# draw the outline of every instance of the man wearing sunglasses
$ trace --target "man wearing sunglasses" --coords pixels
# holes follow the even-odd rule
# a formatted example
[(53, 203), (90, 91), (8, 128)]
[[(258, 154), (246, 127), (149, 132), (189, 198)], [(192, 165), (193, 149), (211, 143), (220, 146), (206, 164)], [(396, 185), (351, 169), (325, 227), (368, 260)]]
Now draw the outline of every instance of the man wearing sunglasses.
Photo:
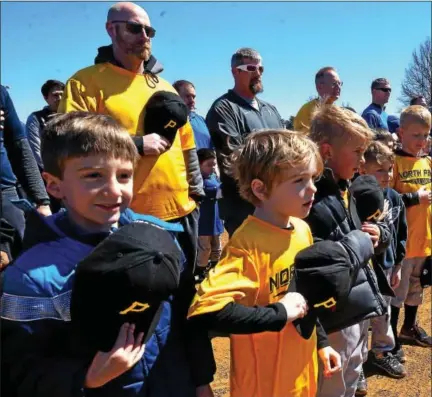
[(335, 68), (331, 67), (323, 67), (315, 74), (315, 84), (318, 94), (318, 98), (313, 99), (302, 106), (298, 112), (294, 120), (294, 130), (307, 133), (309, 132), (313, 112), (314, 112), (320, 103), (333, 104), (340, 96), (343, 83), (340, 78)]
[(223, 198), (221, 202), (221, 210), (225, 223), (225, 228), (230, 235), (238, 228), (247, 216), (253, 213), (254, 207), (240, 197), (234, 179), (227, 170), (226, 159), (233, 151), (237, 145), (242, 143), (245, 136), (256, 130), (272, 128), (283, 128), (281, 117), (276, 108), (272, 105), (257, 98), (257, 94), (263, 92), (262, 78), (264, 71), (260, 54), (251, 48), (241, 48), (231, 57), (231, 70), (234, 80), (234, 87), (217, 99), (212, 105), (207, 115), (206, 120), (217, 154), (221, 177)]
[(371, 87), (372, 99), (372, 103), (363, 111), (362, 116), (368, 124), (370, 128), (375, 129), (381, 129), (388, 130), (388, 115), (385, 111), (385, 106), (388, 102), (391, 94), (391, 88), (390, 83), (387, 79), (383, 78), (378, 78), (373, 81)]
[[(144, 118), (146, 104), (155, 93), (163, 91), (177, 94), (173, 86), (159, 76), (162, 67), (151, 54), (153, 40), (157, 34), (146, 11), (135, 3), (119, 2), (109, 9), (105, 26), (112, 44), (99, 49), (94, 65), (83, 69), (74, 74), (67, 82), (59, 109), (60, 113), (83, 111), (110, 115), (127, 130), (136, 144), (140, 157), (134, 172), (134, 194), (131, 207), (135, 212), (154, 216), (165, 221), (176, 222), (183, 226), (184, 232), (179, 233), (178, 240), (186, 257), (187, 265), (182, 277), (181, 309), (185, 314), (195, 291), (193, 272), (197, 256), (198, 222), (199, 211), (196, 200), (205, 195), (195, 145), (192, 128), (189, 122), (178, 128), (172, 143), (153, 131), (144, 131)], [(146, 385), (139, 388), (153, 390), (148, 397), (190, 397), (189, 391), (193, 390), (193, 397), (208, 397), (212, 394), (209, 385), (213, 378), (214, 371), (212, 347), (206, 333), (201, 333), (190, 343), (191, 336), (186, 333), (178, 341), (179, 347), (163, 345), (164, 354), (173, 357), (173, 365), (179, 367), (178, 376), (166, 383), (166, 377), (162, 376), (163, 367), (153, 370), (151, 380), (145, 379), (143, 371), (132, 369), (125, 382), (132, 382), (135, 375), (137, 382)], [(174, 356), (174, 349), (182, 352), (177, 360)], [(156, 389), (166, 391), (157, 395)], [(168, 124), (177, 122), (171, 119)]]

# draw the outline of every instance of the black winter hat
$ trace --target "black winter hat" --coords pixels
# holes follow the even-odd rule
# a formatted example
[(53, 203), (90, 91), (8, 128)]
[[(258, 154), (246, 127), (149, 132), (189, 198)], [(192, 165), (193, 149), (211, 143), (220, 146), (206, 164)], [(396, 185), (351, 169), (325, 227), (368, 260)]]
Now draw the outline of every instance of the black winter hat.
[(167, 139), (172, 144), (175, 138), (178, 129), (182, 127), (187, 123), (188, 117), (188, 108), (180, 96), (172, 92), (164, 91), (158, 91), (151, 96), (144, 109), (144, 133), (147, 134), (156, 133)]
[(373, 221), (371, 222), (377, 221), (380, 216), (381, 216), (384, 209), (384, 197), (383, 190), (378, 183), (375, 177), (371, 175), (361, 175), (354, 180), (349, 189), (351, 193), (356, 200), (356, 208), (361, 221), (362, 222)]
[(117, 337), (121, 325), (127, 322), (136, 324), (136, 333), (145, 332), (144, 343), (151, 337), (159, 321), (164, 302), (179, 287), (181, 251), (169, 232), (150, 223), (141, 222), (125, 225), (112, 234), (101, 243), (84, 259), (77, 265), (71, 299), (71, 314), (72, 324), (77, 332), (86, 342), (89, 347), (102, 351), (110, 351)]

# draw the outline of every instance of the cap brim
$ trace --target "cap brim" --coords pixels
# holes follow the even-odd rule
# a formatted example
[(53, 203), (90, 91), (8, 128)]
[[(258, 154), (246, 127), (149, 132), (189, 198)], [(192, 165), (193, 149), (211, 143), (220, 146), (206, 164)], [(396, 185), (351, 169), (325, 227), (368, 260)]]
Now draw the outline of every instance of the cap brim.
[(150, 322), (150, 323), (147, 327), (143, 328), (138, 326), (136, 330), (136, 332), (144, 332), (144, 336), (143, 341), (144, 344), (147, 343), (154, 333), (156, 328), (159, 323), (163, 309), (164, 304), (163, 300), (158, 306), (153, 317)]
[[(316, 325), (317, 320), (317, 316), (314, 310), (309, 307), (309, 310), (305, 317), (294, 320), (292, 323), (299, 335), (305, 339), (309, 339), (311, 336)], [(290, 282), (288, 289), (288, 292), (297, 292), (297, 286), (295, 277), (294, 276)]]

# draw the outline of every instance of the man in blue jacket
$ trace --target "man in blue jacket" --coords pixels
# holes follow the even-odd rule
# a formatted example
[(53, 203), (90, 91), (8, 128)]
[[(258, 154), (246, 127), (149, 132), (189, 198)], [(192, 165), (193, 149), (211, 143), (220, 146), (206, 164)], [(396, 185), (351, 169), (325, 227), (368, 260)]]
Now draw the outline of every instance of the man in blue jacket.
[(383, 78), (378, 78), (373, 81), (371, 85), (372, 103), (363, 111), (362, 116), (365, 120), (371, 129), (382, 129), (389, 130), (387, 121), (388, 115), (385, 111), (385, 106), (388, 102), (392, 91), (390, 83), (387, 79)]

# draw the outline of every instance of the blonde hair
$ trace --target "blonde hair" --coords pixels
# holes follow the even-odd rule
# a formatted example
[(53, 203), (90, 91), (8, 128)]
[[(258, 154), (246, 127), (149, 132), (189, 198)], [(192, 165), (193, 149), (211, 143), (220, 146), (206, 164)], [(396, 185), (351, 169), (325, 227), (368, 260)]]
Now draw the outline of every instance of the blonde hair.
[(394, 163), (394, 154), (392, 150), (385, 144), (379, 141), (373, 141), (366, 150), (364, 154), (365, 162), (367, 163), (374, 162), (380, 165), (385, 161), (392, 163)]
[(68, 159), (102, 154), (112, 158), (120, 158), (131, 162), (135, 165), (138, 158), (138, 153), (135, 145), (132, 139), (128, 133), (119, 123), (109, 116), (84, 112), (72, 112), (55, 116), (45, 127), (41, 139), (41, 155), (45, 171), (60, 178), (63, 176), (64, 167), (65, 163)]
[(412, 105), (403, 110), (400, 117), (400, 127), (405, 128), (409, 125), (414, 123), (419, 124), (431, 129), (431, 114), (428, 109), (420, 105)]
[(254, 132), (247, 136), (243, 145), (240, 147), (230, 156), (228, 165), (231, 169), (232, 174), (238, 183), (239, 191), (242, 198), (256, 206), (261, 202), (252, 191), (251, 184), (254, 179), (260, 179), (264, 184), (268, 195), (274, 186), (282, 181), (284, 171), (299, 166), (305, 166), (315, 159), (317, 167), (317, 173), (321, 175), (323, 168), (323, 163), (317, 145), (302, 133), (281, 129), (274, 130), (270, 129)]
[(320, 145), (324, 143), (334, 144), (345, 143), (350, 140), (360, 140), (368, 144), (372, 141), (374, 135), (364, 119), (356, 113), (344, 108), (335, 105), (321, 104), (313, 114), (309, 136), (313, 141)]

